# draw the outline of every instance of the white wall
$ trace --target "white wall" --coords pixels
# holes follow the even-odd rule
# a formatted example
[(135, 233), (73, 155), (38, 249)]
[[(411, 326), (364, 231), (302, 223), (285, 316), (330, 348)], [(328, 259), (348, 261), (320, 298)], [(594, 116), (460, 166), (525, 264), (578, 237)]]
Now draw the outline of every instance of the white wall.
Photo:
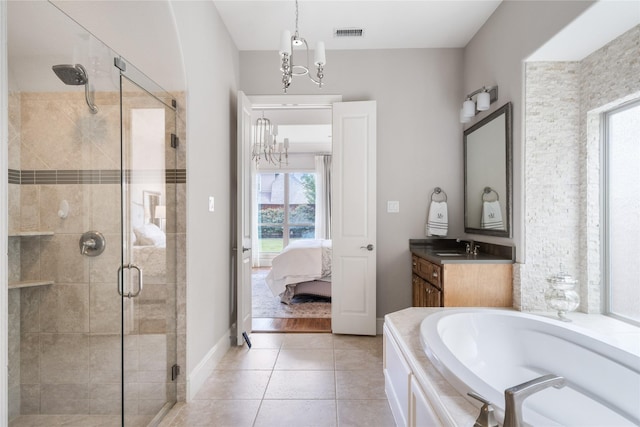
[(185, 81), (179, 43), (176, 33), (170, 0), (145, 1), (141, 0), (93, 0), (87, 1), (51, 0), (51, 2), (139, 69), (149, 76), (166, 91), (183, 90)]
[[(422, 238), (428, 198), (433, 187), (440, 186), (447, 192), (449, 203), (449, 237), (464, 237), (462, 131), (458, 116), (464, 95), (483, 86), (499, 85), (499, 100), (464, 127), (469, 127), (509, 101), (513, 103), (514, 178), (513, 239), (470, 235), (478, 240), (516, 246), (517, 262), (525, 261), (524, 174), (523, 124), (524, 60), (591, 5), (591, 1), (508, 1), (502, 3), (464, 50), (336, 51), (328, 51), (324, 92), (342, 94), (345, 100), (376, 99), (378, 103), (378, 316), (410, 305), (410, 263), (408, 249), (408, 238)], [(273, 52), (241, 52), (241, 89), (249, 94), (273, 94), (281, 92), (277, 55)], [(298, 78), (290, 87), (289, 93), (317, 93), (315, 86)], [(400, 200), (400, 214), (386, 214), (386, 200)], [(516, 264), (516, 283), (520, 272)]]
[(483, 86), (499, 85), (499, 99), (489, 110), (477, 115), (476, 119), (466, 124), (465, 129), (509, 101), (513, 102), (513, 186), (513, 240), (481, 236), (478, 240), (515, 245), (517, 262), (521, 263), (525, 262), (524, 215), (524, 194), (523, 163), (525, 159), (525, 153), (523, 149), (524, 85), (524, 60), (592, 4), (588, 1), (504, 1), (496, 10), (487, 22), (478, 32), (466, 47), (464, 53), (464, 77), (462, 85), (465, 93), (469, 93)]
[[(229, 343), (230, 318), (232, 313), (230, 289), (230, 257), (232, 245), (231, 192), (232, 157), (231, 146), (235, 146), (236, 130), (236, 102), (238, 75), (238, 53), (212, 2), (191, 2), (175, 1), (173, 5), (183, 54), (187, 84), (187, 255), (187, 375), (191, 374), (219, 342)], [(208, 212), (208, 196), (215, 196), (215, 212)]]
[[(408, 242), (410, 238), (423, 238), (429, 197), (434, 187), (439, 186), (447, 193), (449, 202), (449, 236), (456, 237), (463, 235), (462, 127), (459, 122), (459, 110), (462, 100), (462, 49), (403, 49), (390, 50), (328, 51), (324, 85), (321, 90), (305, 78), (295, 78), (288, 92), (294, 94), (341, 94), (344, 101), (376, 100), (378, 108), (377, 193), (378, 242), (377, 247), (377, 317), (411, 305), (411, 262)], [(277, 52), (254, 52), (240, 52), (240, 88), (249, 95), (270, 95), (282, 93)], [(400, 212), (392, 214), (385, 212), (388, 200), (400, 201)]]

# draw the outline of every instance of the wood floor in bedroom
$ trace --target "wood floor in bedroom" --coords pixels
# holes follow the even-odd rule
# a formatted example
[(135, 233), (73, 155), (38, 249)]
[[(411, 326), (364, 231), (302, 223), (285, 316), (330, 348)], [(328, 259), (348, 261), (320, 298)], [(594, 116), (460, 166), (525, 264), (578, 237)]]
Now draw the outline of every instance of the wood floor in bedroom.
[(252, 328), (253, 332), (261, 332), (314, 333), (331, 333), (331, 318), (252, 318)]

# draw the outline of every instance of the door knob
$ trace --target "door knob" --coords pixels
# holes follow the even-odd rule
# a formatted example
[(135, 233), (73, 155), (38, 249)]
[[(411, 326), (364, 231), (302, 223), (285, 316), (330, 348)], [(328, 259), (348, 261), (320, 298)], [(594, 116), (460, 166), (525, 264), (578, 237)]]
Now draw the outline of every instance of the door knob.
[(374, 245), (373, 244), (369, 244), (366, 246), (362, 246), (359, 248), (363, 249), (367, 249), (369, 251), (373, 251), (374, 247)]

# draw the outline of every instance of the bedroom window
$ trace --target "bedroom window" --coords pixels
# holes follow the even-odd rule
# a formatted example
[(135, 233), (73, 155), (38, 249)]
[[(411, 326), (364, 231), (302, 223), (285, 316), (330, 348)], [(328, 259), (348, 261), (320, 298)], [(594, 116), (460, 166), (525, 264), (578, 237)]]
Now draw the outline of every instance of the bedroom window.
[(260, 253), (279, 253), (291, 241), (303, 239), (315, 239), (316, 174), (303, 172), (271, 173), (257, 173), (258, 223), (258, 234)]
[(640, 237), (640, 100), (611, 111), (604, 115), (605, 128), (603, 149), (604, 155), (604, 193), (603, 201), (605, 269), (603, 277), (606, 291), (605, 310), (608, 314), (630, 322), (640, 324), (640, 265), (637, 261), (637, 255), (634, 249)]

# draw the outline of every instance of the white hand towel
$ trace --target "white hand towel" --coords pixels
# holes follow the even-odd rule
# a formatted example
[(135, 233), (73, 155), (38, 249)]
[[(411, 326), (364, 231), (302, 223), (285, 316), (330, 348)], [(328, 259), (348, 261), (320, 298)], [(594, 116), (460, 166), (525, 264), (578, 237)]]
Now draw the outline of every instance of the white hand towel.
[(443, 201), (442, 202), (432, 201), (431, 200), (426, 228), (426, 236), (446, 236), (448, 229), (448, 218), (447, 203)]
[(492, 229), (503, 230), (504, 228), (501, 209), (499, 201), (485, 201), (483, 203), (481, 223), (481, 228), (486, 229)]

